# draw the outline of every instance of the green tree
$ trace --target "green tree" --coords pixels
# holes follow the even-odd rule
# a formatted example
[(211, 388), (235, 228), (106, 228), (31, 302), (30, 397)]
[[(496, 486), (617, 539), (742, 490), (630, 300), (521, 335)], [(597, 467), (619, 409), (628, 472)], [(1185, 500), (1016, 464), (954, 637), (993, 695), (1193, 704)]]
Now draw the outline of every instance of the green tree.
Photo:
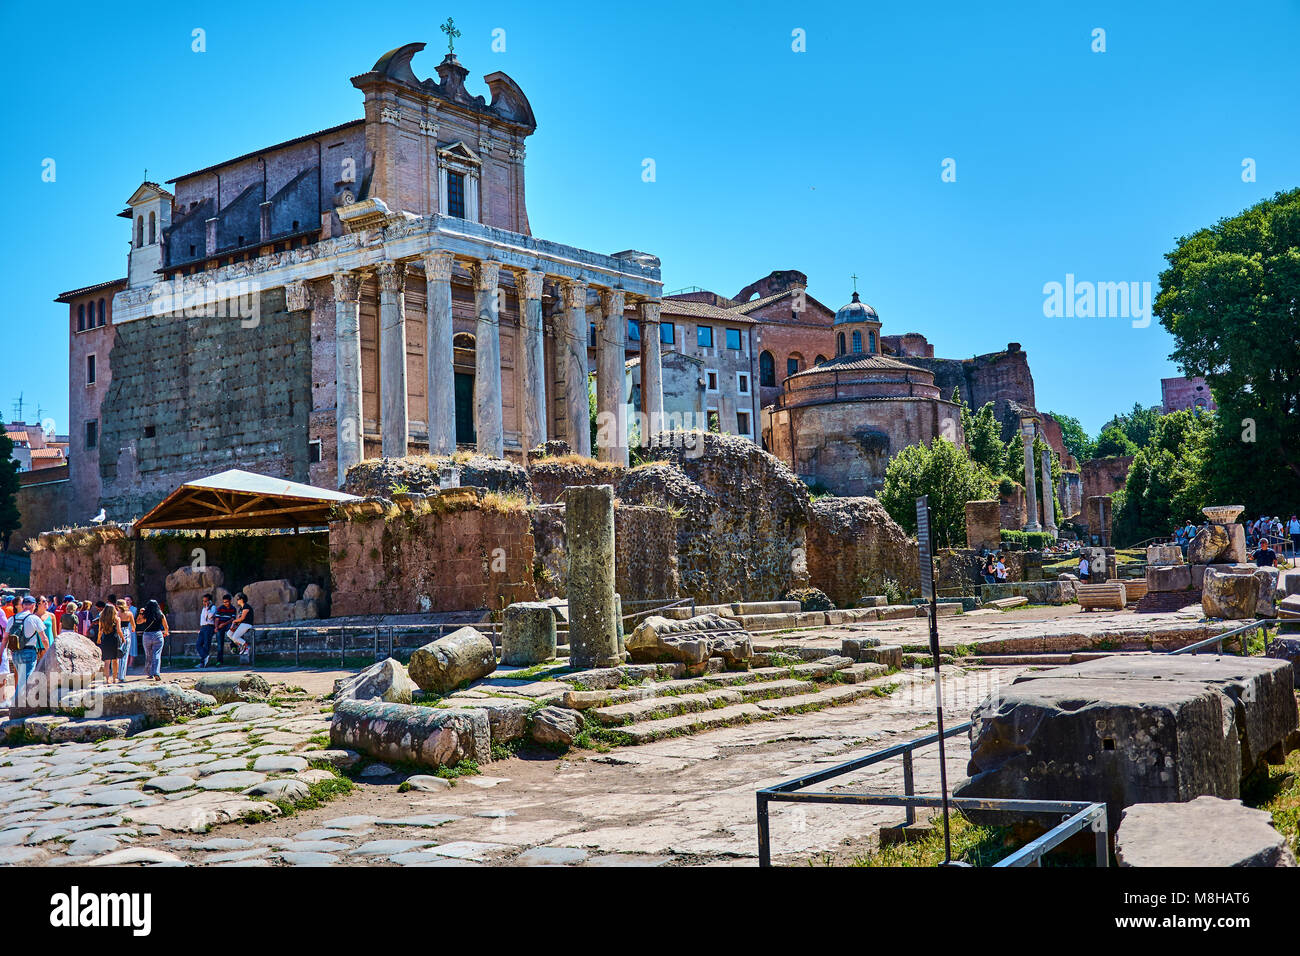
[(1136, 452), (1123, 493), (1116, 507), (1114, 521), (1115, 540), (1124, 543), (1133, 543), (1153, 536), (1167, 534), (1188, 519), (1199, 520), (1200, 509), (1208, 503), (1209, 487), (1207, 461), (1214, 434), (1215, 424), (1211, 415), (1179, 411), (1161, 418), (1148, 444)]
[(1112, 427), (1118, 428), (1137, 449), (1143, 447), (1151, 440), (1162, 414), (1159, 407), (1145, 407), (1136, 401), (1131, 412), (1114, 416), (1103, 428), (1103, 432)]
[(1119, 426), (1113, 424), (1108, 426), (1103, 430), (1096, 443), (1094, 450), (1094, 457), (1099, 458), (1133, 455), (1137, 453), (1138, 447)]
[(1001, 437), (1002, 425), (995, 416), (993, 403), (987, 403), (972, 415), (968, 407), (963, 406), (962, 422), (967, 446), (971, 459), (984, 468), (992, 475), (999, 476), (1004, 473), (1004, 464), (1006, 457), (1006, 447)]
[(19, 463), (13, 459), (13, 441), (1, 427), (0, 429), (0, 547), (7, 551), (10, 545), (10, 536), (21, 526), (21, 517), (17, 504), (17, 492), (19, 488)]
[[(1216, 465), (1230, 465), (1234, 503), (1244, 503), (1250, 512), (1294, 508), (1294, 484), (1300, 473), (1300, 317), (1300, 188), (1277, 195), (1179, 240), (1166, 257), (1170, 267), (1162, 272), (1154, 312), (1176, 341), (1171, 358), (1189, 375), (1204, 375), (1218, 406), (1217, 453), (1211, 456)], [(1290, 477), (1291, 503), (1273, 496), (1286, 487), (1283, 475)]]
[(929, 446), (919, 444), (906, 447), (889, 462), (879, 500), (890, 515), (909, 535), (917, 532), (915, 506), (917, 497), (928, 494), (932, 517), (934, 547), (963, 547), (965, 543), (965, 502), (996, 497), (996, 485), (988, 472), (973, 461), (964, 449), (942, 438), (935, 438)]
[(1055, 412), (1047, 413), (1057, 422), (1061, 429), (1063, 441), (1068, 451), (1077, 461), (1081, 462), (1095, 458), (1095, 442), (1091, 440), (1077, 418)]

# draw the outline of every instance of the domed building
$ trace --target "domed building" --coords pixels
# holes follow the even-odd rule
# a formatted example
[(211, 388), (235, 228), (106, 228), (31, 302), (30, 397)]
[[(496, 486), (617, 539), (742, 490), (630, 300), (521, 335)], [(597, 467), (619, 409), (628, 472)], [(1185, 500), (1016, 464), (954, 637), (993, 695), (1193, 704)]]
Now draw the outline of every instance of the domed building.
[(876, 495), (882, 487), (889, 460), (906, 446), (930, 441), (940, 436), (956, 443), (964, 442), (959, 406), (943, 398), (932, 371), (885, 356), (881, 351), (881, 322), (875, 309), (862, 301), (855, 290), (850, 301), (836, 312), (833, 323), (836, 354), (832, 359), (788, 377), (775, 404), (764, 409), (766, 447), (808, 483), (819, 484), (842, 496)]

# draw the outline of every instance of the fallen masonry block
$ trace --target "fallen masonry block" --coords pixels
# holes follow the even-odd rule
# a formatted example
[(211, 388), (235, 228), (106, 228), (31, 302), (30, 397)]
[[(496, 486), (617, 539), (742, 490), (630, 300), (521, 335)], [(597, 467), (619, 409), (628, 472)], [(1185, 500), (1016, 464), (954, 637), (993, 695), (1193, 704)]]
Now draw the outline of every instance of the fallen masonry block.
[(1261, 594), (1261, 580), (1252, 573), (1246, 574), (1219, 571), (1212, 568), (1205, 572), (1203, 580), (1202, 609), (1207, 617), (1229, 620), (1242, 620), (1255, 618)]
[(1148, 567), (1146, 573), (1146, 583), (1149, 591), (1156, 592), (1164, 592), (1190, 590), (1192, 586), (1192, 574), (1190, 566), (1179, 563), (1171, 566)]
[(1127, 592), (1123, 583), (1117, 581), (1098, 584), (1080, 584), (1077, 589), (1077, 596), (1080, 610), (1106, 609), (1123, 610), (1127, 605)]
[(626, 638), (626, 648), (634, 663), (678, 662), (696, 669), (711, 658), (721, 658), (728, 667), (744, 669), (753, 653), (753, 638), (738, 621), (713, 615), (701, 615), (681, 622), (651, 615)]
[(269, 683), (261, 675), (250, 673), (233, 673), (217, 672), (200, 676), (195, 682), (194, 689), (199, 692), (214, 697), (218, 703), (224, 704), (239, 701), (264, 701), (270, 696), (271, 690)]
[(890, 620), (913, 619), (921, 615), (919, 607), (911, 605), (890, 605), (878, 608), (879, 620)]
[(555, 616), (548, 604), (537, 602), (520, 602), (508, 606), (505, 611), (501, 637), (502, 653), (501, 663), (508, 666), (528, 666), (545, 662), (554, 658), (557, 645)]
[(351, 678), (341, 678), (335, 682), (334, 695), (336, 700), (350, 699), (355, 700), (380, 699), (391, 703), (411, 703), (416, 686), (405, 666), (393, 658), (389, 658), (372, 665)]
[(852, 637), (841, 639), (841, 654), (855, 661), (861, 660), (861, 651), (866, 648), (878, 647), (882, 643), (880, 638), (864, 636), (862, 637)]
[(335, 705), (330, 727), (331, 744), (337, 747), (351, 749), (382, 761), (403, 762), (434, 768), (454, 765), (465, 759), (483, 762), (491, 760), (490, 716), (484, 709), (448, 709), (372, 701), (341, 701)]
[(491, 638), (474, 628), (466, 626), (419, 648), (412, 654), (407, 669), (412, 680), (423, 690), (446, 694), (463, 683), (484, 677), (493, 672), (498, 664)]
[(899, 668), (903, 665), (903, 651), (901, 646), (895, 645), (881, 645), (873, 647), (865, 647), (861, 649), (857, 658), (858, 662), (876, 663), (890, 669)]
[(1125, 810), (1115, 836), (1115, 854), (1118, 865), (1125, 867), (1294, 867), (1297, 863), (1284, 835), (1273, 828), (1269, 812), (1245, 807), (1240, 801), (1206, 796), (1181, 803), (1137, 804)]
[(528, 715), (535, 705), (530, 701), (498, 697), (464, 698), (453, 697), (448, 700), (457, 708), (480, 709), (488, 715), (491, 745), (499, 745), (523, 738), (528, 733)]
[(24, 718), (17, 718), (0, 723), (0, 737), (12, 744), (32, 742), (96, 742), (108, 739), (125, 737), (145, 729), (146, 723), (143, 715), (106, 719), (77, 719), (62, 715), (38, 715)]
[(1005, 610), (1029, 604), (1029, 598), (1022, 596), (1013, 596), (1015, 597), (1000, 598), (985, 602), (987, 606), (991, 606), (1001, 610)]
[(195, 716), (203, 709), (217, 706), (217, 700), (213, 696), (182, 688), (177, 684), (133, 682), (125, 684), (103, 685), (65, 695), (60, 705), (61, 710), (95, 718), (120, 718), (142, 715), (150, 727), (176, 722), (178, 718)]

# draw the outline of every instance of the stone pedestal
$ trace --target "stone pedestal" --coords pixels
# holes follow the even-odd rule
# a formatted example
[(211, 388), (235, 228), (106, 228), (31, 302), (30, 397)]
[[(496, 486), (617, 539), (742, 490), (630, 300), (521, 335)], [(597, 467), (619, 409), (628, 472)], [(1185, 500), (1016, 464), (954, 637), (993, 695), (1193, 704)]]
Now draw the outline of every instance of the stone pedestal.
[(502, 665), (528, 667), (555, 658), (557, 644), (555, 617), (551, 605), (539, 602), (522, 602), (509, 605), (505, 610), (502, 634)]
[(613, 666), (622, 662), (619, 652), (617, 609), (615, 598), (615, 547), (613, 487), (609, 485), (571, 486), (565, 489), (566, 515), (566, 545), (568, 553), (567, 596), (569, 611), (570, 662), (574, 667), (586, 669)]

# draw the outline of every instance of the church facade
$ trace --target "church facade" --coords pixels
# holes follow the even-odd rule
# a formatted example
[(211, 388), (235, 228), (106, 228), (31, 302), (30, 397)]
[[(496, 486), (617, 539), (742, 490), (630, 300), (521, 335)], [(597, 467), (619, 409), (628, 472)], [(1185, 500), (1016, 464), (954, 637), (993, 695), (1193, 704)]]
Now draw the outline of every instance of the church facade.
[[(161, 183), (141, 183), (121, 215), (132, 223), (127, 281), (112, 300), (111, 378), (94, 413), (102, 502), (113, 519), (137, 516), (183, 481), (235, 466), (327, 487), (339, 487), (349, 467), (366, 457), (448, 452), (468, 447), (489, 455), (517, 457), (547, 438), (565, 438), (577, 452), (626, 462), (626, 429), (607, 429), (612, 439), (590, 449), (588, 375), (594, 365), (598, 410), (620, 420), (626, 417), (625, 361), (638, 356), (640, 404), (649, 415), (662, 414), (659, 259), (634, 250), (605, 255), (532, 236), (525, 201), (525, 142), (537, 127), (532, 108), (519, 86), (503, 72), (483, 77), (490, 99), (466, 89), (467, 69), (448, 51), (434, 78), (418, 79), (410, 62), (424, 45), (415, 42), (390, 52), (350, 82), (363, 96), (363, 117)], [(629, 342), (628, 319), (634, 319), (640, 342)], [(72, 425), (85, 434), (90, 420)]]

